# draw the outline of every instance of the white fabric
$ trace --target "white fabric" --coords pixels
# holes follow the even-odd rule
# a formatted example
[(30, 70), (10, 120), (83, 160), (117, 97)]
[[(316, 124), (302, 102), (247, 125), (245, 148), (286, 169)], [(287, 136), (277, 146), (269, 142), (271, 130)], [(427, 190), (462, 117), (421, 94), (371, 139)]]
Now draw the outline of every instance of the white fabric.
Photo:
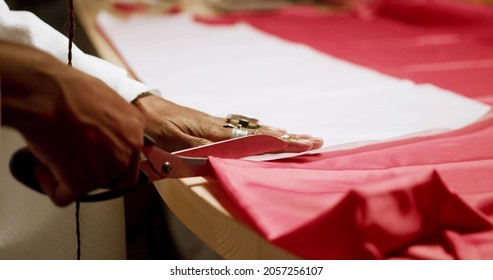
[[(136, 15), (123, 19), (102, 11), (98, 18), (98, 24), (130, 67), (146, 84), (159, 89), (165, 89), (169, 100), (219, 116), (225, 116), (229, 113), (250, 115), (269, 125), (286, 129), (294, 133), (305, 133), (323, 137), (326, 148), (353, 143), (386, 140), (418, 133), (459, 128), (475, 121), (487, 112), (491, 107), (429, 84), (419, 84), (389, 76), (317, 51), (305, 45), (293, 43), (260, 31), (244, 23), (229, 25), (207, 25), (196, 21), (188, 14), (148, 16)], [(143, 41), (150, 42), (145, 45), (139, 44)]]
[[(53, 28), (45, 23), (32, 13), (23, 11), (10, 11), (4, 0), (0, 0), (0, 40), (18, 43), (31, 46), (46, 51), (61, 61), (67, 63), (68, 39)], [(127, 77), (127, 73), (124, 69), (117, 67), (106, 61), (84, 53), (74, 45), (72, 52), (72, 62), (74, 67), (84, 72), (100, 79), (129, 102), (133, 100), (142, 93), (151, 91), (146, 85)]]

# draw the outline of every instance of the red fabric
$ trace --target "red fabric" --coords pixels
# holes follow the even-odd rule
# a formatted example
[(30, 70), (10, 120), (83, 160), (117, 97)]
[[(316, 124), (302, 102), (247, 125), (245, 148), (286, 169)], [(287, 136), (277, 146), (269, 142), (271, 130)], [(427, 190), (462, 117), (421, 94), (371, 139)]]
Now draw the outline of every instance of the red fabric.
[[(338, 151), (271, 162), (255, 162), (210, 158), (216, 176), (244, 220), (268, 240), (302, 257), (312, 259), (493, 259), (493, 117), (459, 130), (434, 136), (419, 137), (342, 151)], [(348, 13), (326, 14), (310, 9), (290, 9), (275, 13), (256, 15), (235, 15), (208, 23), (222, 23), (245, 21), (259, 29), (285, 39), (306, 44), (316, 49), (397, 77), (410, 79), (419, 83), (431, 83), (490, 104), (493, 100), (493, 9), (448, 1), (386, 0), (371, 20), (364, 20)]]
[(141, 13), (145, 12), (149, 10), (149, 5), (144, 3), (137, 3), (121, 2), (115, 1), (112, 5), (115, 10), (125, 13)]
[(277, 162), (255, 162), (210, 158), (218, 179), (229, 196), (239, 208), (248, 223), (273, 243), (303, 257), (311, 259), (421, 258), (480, 258), (493, 259), (493, 126), (493, 117), (460, 130), (441, 135), (416, 138), (368, 146), (353, 150), (332, 152)]

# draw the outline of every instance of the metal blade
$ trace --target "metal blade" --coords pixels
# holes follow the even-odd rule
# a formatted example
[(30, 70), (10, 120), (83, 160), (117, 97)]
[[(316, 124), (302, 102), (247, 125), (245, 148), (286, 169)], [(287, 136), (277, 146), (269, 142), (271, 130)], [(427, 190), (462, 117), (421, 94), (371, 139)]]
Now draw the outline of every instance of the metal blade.
[(189, 149), (184, 150), (172, 153), (176, 155), (190, 157), (206, 157), (211, 156), (223, 158), (230, 158), (237, 159), (249, 156), (257, 155), (280, 150), (286, 147), (288, 144), (284, 141), (276, 137), (268, 135), (253, 135), (217, 142), (212, 144)]
[(191, 158), (174, 155), (155, 146), (150, 147), (144, 147), (143, 151), (146, 156), (147, 160), (141, 162), (140, 170), (145, 172), (148, 177), (148, 181), (152, 182), (165, 178), (181, 178), (199, 176), (207, 176), (210, 170), (207, 164), (207, 158)]
[(141, 170), (145, 172), (150, 182), (166, 178), (180, 178), (210, 175), (210, 169), (207, 158), (209, 156), (238, 159), (248, 156), (256, 155), (283, 149), (287, 144), (286, 142), (273, 136), (263, 135), (253, 135), (214, 143), (209, 145), (202, 146), (172, 153), (165, 151), (153, 145), (146, 145), (143, 150), (147, 160), (141, 162)]

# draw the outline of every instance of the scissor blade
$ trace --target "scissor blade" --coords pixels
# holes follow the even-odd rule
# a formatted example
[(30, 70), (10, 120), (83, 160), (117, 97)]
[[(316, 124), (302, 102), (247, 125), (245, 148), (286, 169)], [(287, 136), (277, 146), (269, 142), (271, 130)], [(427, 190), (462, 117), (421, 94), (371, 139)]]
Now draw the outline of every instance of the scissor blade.
[(143, 151), (148, 160), (141, 162), (141, 170), (145, 172), (150, 182), (166, 178), (180, 178), (211, 175), (207, 157), (212, 156), (224, 158), (233, 158), (237, 159), (249, 156), (256, 155), (283, 149), (287, 144), (286, 142), (273, 136), (263, 135), (255, 135), (227, 140), (195, 148), (179, 151), (174, 153), (170, 153), (152, 145), (145, 146)]
[(280, 150), (286, 147), (288, 144), (284, 141), (276, 137), (268, 135), (251, 135), (222, 141), (207, 145), (175, 152), (173, 154), (181, 156), (192, 157), (204, 157), (213, 156), (223, 158), (230, 158), (237, 159), (249, 156), (257, 155)]
[(200, 176), (205, 176), (209, 175), (209, 168), (207, 164), (207, 158), (193, 158), (178, 156), (162, 150), (155, 146), (145, 147), (144, 150), (147, 160), (141, 162), (140, 170), (145, 172), (150, 182), (166, 178), (180, 178)]

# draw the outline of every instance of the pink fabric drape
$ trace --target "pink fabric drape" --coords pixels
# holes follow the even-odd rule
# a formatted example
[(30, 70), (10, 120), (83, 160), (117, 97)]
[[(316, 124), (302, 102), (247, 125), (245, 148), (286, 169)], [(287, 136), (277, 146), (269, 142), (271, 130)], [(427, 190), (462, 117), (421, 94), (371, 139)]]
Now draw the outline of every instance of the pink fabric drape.
[[(312, 259), (387, 259), (391, 258), (434, 259), (493, 259), (493, 118), (488, 118), (459, 130), (432, 136), (418, 137), (345, 150), (270, 162), (254, 162), (214, 158), (209, 158), (217, 178), (245, 221), (268, 240), (302, 257)], [(244, 21), (261, 30), (291, 41), (302, 42), (318, 50), (377, 70), (398, 77), (409, 79), (419, 83), (431, 83), (487, 103), (493, 104), (493, 9), (450, 1), (401, 1), (385, 0), (371, 20), (363, 20), (350, 13), (327, 14), (311, 9), (296, 8), (262, 15), (233, 15), (207, 23), (214, 24)]]
[(493, 258), (493, 117), (460, 130), (435, 136), (415, 138), (372, 145), (352, 150), (332, 152), (277, 162), (254, 162), (211, 158), (211, 163), (221, 184), (249, 223), (270, 241), (305, 258), (326, 259), (409, 258)]

